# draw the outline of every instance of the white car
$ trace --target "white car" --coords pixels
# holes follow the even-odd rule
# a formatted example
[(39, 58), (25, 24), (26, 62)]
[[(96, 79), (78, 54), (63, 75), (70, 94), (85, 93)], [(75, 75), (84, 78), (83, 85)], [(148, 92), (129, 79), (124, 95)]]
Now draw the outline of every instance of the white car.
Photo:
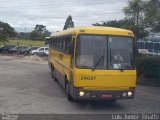
[(138, 52), (142, 54), (148, 54), (150, 52), (146, 49), (138, 49)]
[(35, 50), (32, 50), (31, 53), (33, 55), (44, 55), (44, 54), (48, 55), (49, 51), (48, 53), (49, 48), (47, 47), (41, 47)]

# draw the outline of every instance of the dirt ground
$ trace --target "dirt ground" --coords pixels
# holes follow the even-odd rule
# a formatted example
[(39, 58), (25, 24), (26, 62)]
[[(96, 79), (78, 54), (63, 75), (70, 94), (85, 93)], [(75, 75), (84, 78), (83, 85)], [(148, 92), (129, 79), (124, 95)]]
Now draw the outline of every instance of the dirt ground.
[(0, 53), (0, 59), (9, 60), (17, 61), (26, 62), (35, 62), (39, 61), (41, 63), (46, 63), (48, 59), (47, 57), (40, 57), (36, 55), (29, 56), (28, 54), (27, 56), (21, 55), (1, 55)]
[(127, 113), (159, 113), (160, 103), (160, 87), (141, 86), (139, 85), (136, 86), (136, 92), (134, 100), (119, 100), (115, 103), (112, 104), (108, 102), (104, 101), (103, 102), (97, 101), (73, 102), (69, 102), (66, 96), (65, 91), (59, 83), (54, 81), (51, 76), (49, 67), (48, 67), (46, 58), (40, 58), (36, 56), (0, 56), (0, 113), (7, 113), (40, 114), (54, 114), (52, 113), (61, 114), (92, 114)]

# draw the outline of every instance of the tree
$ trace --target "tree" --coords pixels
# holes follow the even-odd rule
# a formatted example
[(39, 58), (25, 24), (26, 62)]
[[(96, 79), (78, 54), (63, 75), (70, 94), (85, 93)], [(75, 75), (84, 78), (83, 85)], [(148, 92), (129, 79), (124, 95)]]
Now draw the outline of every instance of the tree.
[(160, 1), (158, 0), (129, 0), (128, 3), (128, 5), (123, 9), (125, 16), (125, 18), (119, 21), (115, 20), (99, 23), (94, 24), (92, 25), (101, 26), (110, 26), (114, 27), (123, 28), (129, 29), (133, 31), (137, 39), (142, 39), (148, 36), (150, 31), (153, 32), (160, 32)]
[(34, 29), (30, 34), (30, 38), (34, 40), (42, 40), (46, 37), (50, 36), (51, 33), (45, 28), (47, 27), (43, 25), (39, 25), (37, 24)]
[(129, 21), (133, 21), (134, 25), (133, 23), (134, 32), (137, 38), (139, 39), (145, 37), (146, 37), (147, 33), (147, 31), (145, 29), (144, 13), (144, 3), (146, 3), (142, 0), (129, 0), (128, 5), (128, 6), (123, 9), (125, 16), (126, 14), (126, 19), (131, 20)]
[(17, 32), (16, 38), (17, 37), (19, 39), (29, 39), (29, 37), (30, 33), (28, 32)]
[(121, 28), (133, 30), (133, 25), (134, 25), (133, 21), (127, 19), (124, 19), (120, 20), (115, 20), (105, 21), (107, 22), (102, 21), (102, 23), (99, 23), (93, 24), (91, 25), (98, 26), (105, 26), (112, 27)]
[(144, 6), (144, 10), (145, 18), (146, 27), (151, 28), (151, 31), (156, 32), (160, 32), (160, 1), (158, 0), (152, 0), (145, 2)]
[(46, 26), (42, 25), (39, 25), (37, 24), (34, 29), (34, 30), (42, 33), (46, 31)]
[(74, 26), (74, 22), (72, 20), (72, 16), (70, 14), (66, 20), (63, 30), (65, 30), (69, 28), (73, 28)]
[(35, 30), (33, 30), (30, 34), (30, 38), (33, 40), (43, 40), (42, 33), (39, 32)]
[[(124, 19), (120, 20), (113, 20), (104, 22), (104, 21), (101, 23), (92, 24), (95, 26), (103, 26), (114, 27), (119, 28), (128, 29), (132, 31), (133, 31), (133, 32), (136, 36), (138, 38), (143, 38), (143, 37), (148, 35), (148, 33), (145, 29), (144, 31), (144, 28), (140, 26), (139, 27), (135, 26), (135, 24), (132, 20), (128, 19)], [(138, 29), (140, 30), (137, 30)]]
[(132, 20), (136, 26), (140, 26), (138, 25), (143, 21), (144, 17), (143, 14), (144, 16), (144, 10), (143, 12), (144, 7), (143, 9), (144, 5), (144, 2), (141, 0), (129, 0), (128, 5), (128, 6), (123, 9), (124, 13), (126, 16), (126, 18)]
[(5, 22), (0, 21), (0, 42), (4, 42), (8, 40), (7, 39), (15, 36), (16, 34), (16, 33), (13, 27), (12, 27), (7, 23), (3, 23)]
[(135, 30), (137, 31), (135, 31), (137, 38), (145, 37), (146, 34), (145, 33), (143, 37), (142, 35), (141, 37), (142, 33), (143, 33), (147, 30), (148, 32), (152, 31), (150, 32), (160, 32), (160, 1), (158, 0), (131, 0), (128, 2), (128, 6), (123, 9), (127, 19), (129, 19), (133, 21), (134, 23), (134, 25), (136, 29)]

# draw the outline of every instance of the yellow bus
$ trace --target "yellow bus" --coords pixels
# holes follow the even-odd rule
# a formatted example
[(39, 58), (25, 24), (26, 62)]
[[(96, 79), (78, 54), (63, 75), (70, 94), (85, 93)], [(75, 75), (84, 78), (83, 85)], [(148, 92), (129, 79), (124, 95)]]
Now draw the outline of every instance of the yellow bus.
[(58, 80), (60, 84), (64, 87), (69, 101), (76, 100), (103, 100), (114, 101), (118, 99), (134, 99), (136, 80), (135, 53), (135, 42), (134, 35), (131, 31), (123, 29), (109, 27), (87, 26), (85, 27), (81, 27), (73, 28), (59, 32), (52, 33), (50, 37), (50, 42), (48, 63), (51, 70), (51, 74), (56, 81)]

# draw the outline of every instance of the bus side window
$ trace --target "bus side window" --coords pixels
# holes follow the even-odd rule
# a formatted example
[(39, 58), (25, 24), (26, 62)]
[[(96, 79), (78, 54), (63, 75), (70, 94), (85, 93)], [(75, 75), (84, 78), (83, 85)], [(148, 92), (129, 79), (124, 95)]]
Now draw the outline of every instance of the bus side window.
[(70, 46), (70, 53), (73, 57), (74, 56), (74, 52), (75, 42), (75, 38), (73, 38), (73, 39)]
[(54, 48), (57, 49), (57, 38), (55, 38), (55, 44)]
[(66, 52), (69, 53), (71, 45), (71, 36), (67, 36), (66, 43)]
[(49, 47), (51, 48), (52, 46), (53, 40), (52, 42), (53, 39), (54, 38), (50, 39)]
[(62, 44), (62, 51), (65, 51), (66, 39), (66, 37), (63, 37)]
[(51, 41), (52, 44), (51, 45), (52, 48), (54, 48), (54, 38), (52, 38)]
[(60, 40), (60, 50), (63, 51), (63, 37), (61, 37)]
[(52, 38), (52, 48), (54, 48), (55, 38)]
[(59, 49), (61, 52), (61, 47), (62, 39), (63, 38), (59, 37)]
[(57, 41), (57, 48), (59, 51), (60, 47), (60, 40), (58, 36)]

